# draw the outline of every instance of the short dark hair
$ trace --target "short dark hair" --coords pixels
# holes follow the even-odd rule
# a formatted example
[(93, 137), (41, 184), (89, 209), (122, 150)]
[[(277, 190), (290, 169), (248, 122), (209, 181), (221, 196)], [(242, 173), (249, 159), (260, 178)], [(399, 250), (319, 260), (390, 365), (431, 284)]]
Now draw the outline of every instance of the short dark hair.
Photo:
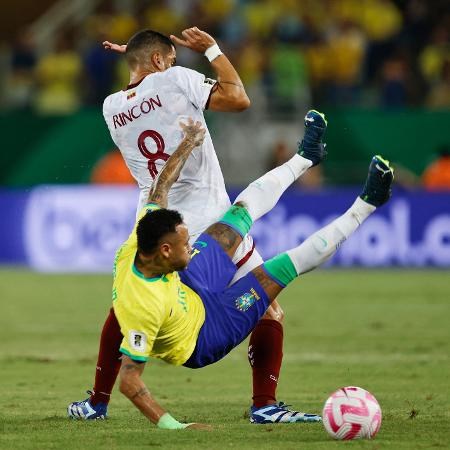
[(127, 61), (130, 66), (135, 66), (139, 63), (154, 50), (158, 49), (166, 53), (170, 51), (174, 45), (168, 37), (158, 32), (148, 29), (144, 29), (133, 35), (127, 43), (126, 54)]
[(136, 230), (138, 251), (142, 252), (144, 254), (150, 254), (155, 251), (161, 238), (168, 233), (176, 232), (176, 226), (184, 222), (180, 213), (174, 210), (164, 209), (160, 209), (152, 212), (150, 211), (140, 219)]

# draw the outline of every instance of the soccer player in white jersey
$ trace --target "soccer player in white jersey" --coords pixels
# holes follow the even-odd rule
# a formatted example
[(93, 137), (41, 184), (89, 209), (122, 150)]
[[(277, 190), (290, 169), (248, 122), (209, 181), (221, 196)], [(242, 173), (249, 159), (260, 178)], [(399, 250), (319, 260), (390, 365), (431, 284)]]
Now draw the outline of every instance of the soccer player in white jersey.
[[(200, 151), (190, 156), (169, 194), (167, 207), (180, 211), (189, 227), (192, 243), (199, 234), (223, 215), (230, 205), (219, 163), (202, 112), (207, 108), (214, 111), (240, 111), (249, 107), (250, 102), (237, 72), (209, 34), (195, 27), (182, 31), (182, 39), (175, 36), (168, 37), (151, 30), (142, 30), (132, 37), (126, 46), (104, 42), (105, 47), (125, 54), (130, 71), (130, 83), (126, 88), (107, 97), (104, 103), (103, 114), (113, 139), (141, 190), (138, 212), (145, 204), (150, 188), (168, 159), (180, 143), (183, 136), (178, 124), (189, 117), (206, 127), (206, 135)], [(258, 409), (264, 408), (265, 422), (274, 422), (282, 409), (276, 400), (275, 394), (282, 360), (283, 330), (283, 312), (275, 300), (252, 332), (249, 345), (249, 361), (252, 367), (253, 383), (253, 403), (252, 415), (256, 417)], [(95, 383), (88, 405), (95, 413), (85, 418), (95, 418), (104, 415), (120, 365), (120, 344), (122, 337), (116, 317), (112, 309), (102, 331)], [(196, 71), (174, 65), (176, 60), (175, 43), (206, 55), (218, 81), (209, 79)], [(247, 234), (232, 258), (238, 268), (233, 283), (262, 263), (262, 259), (255, 249), (251, 237)], [(320, 114), (313, 112), (309, 116), (303, 145), (310, 140), (310, 145), (319, 146), (327, 124)], [(294, 416), (298, 422), (321, 420), (319, 416), (299, 414)]]

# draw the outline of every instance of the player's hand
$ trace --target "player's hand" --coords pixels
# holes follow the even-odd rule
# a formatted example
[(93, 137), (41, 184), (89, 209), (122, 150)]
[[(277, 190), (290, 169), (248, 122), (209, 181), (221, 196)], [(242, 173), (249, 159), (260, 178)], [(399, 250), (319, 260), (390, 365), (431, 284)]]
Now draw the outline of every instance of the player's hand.
[(125, 53), (126, 51), (127, 46), (125, 45), (121, 45), (109, 42), (110, 41), (104, 41), (102, 44), (105, 50), (111, 50), (118, 53)]
[(217, 43), (212, 36), (196, 27), (192, 27), (182, 31), (183, 40), (174, 35), (170, 35), (170, 38), (174, 44), (183, 46), (191, 49), (199, 53), (203, 53), (210, 47)]
[(206, 133), (206, 129), (202, 127), (202, 123), (198, 121), (194, 123), (193, 119), (189, 118), (187, 124), (180, 122), (180, 125), (185, 134), (184, 139), (188, 141), (195, 147), (200, 146), (203, 142)]
[(210, 431), (212, 430), (212, 426), (206, 424), (198, 423), (190, 423), (192, 424), (188, 424), (188, 426), (184, 429), (190, 429), (201, 430)]

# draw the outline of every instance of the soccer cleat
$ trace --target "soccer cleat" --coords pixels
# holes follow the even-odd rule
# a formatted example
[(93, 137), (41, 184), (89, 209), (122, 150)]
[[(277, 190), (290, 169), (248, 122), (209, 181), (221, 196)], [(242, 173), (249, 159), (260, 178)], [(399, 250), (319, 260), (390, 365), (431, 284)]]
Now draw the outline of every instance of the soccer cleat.
[(366, 202), (376, 207), (379, 207), (388, 201), (392, 193), (391, 188), (392, 182), (394, 178), (394, 171), (387, 160), (383, 159), (380, 155), (377, 155), (372, 158), (369, 168), (368, 176), (360, 198)]
[[(85, 400), (78, 402), (74, 402), (68, 405), (67, 411), (69, 417), (74, 419), (91, 420), (103, 420), (107, 418), (107, 405), (104, 403), (99, 403), (94, 406), (90, 405), (89, 398)], [(87, 391), (88, 394), (91, 395), (91, 391)]]
[(284, 404), (283, 402), (273, 404), (257, 408), (253, 406), (250, 409), (250, 422), (258, 424), (289, 423), (321, 422), (322, 420), (321, 416), (314, 414), (308, 414), (288, 409), (289, 405)]
[(314, 166), (318, 164), (324, 159), (328, 152), (325, 150), (326, 144), (321, 142), (327, 128), (327, 121), (324, 114), (314, 110), (309, 110), (304, 119), (305, 130), (303, 140), (299, 144), (297, 153), (301, 156), (312, 161), (313, 165)]

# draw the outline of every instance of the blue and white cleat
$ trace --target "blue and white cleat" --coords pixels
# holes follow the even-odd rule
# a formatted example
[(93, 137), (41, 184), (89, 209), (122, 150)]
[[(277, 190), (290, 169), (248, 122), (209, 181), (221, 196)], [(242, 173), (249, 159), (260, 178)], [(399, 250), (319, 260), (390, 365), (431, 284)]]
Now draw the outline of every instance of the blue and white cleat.
[(305, 130), (303, 139), (298, 146), (298, 154), (303, 157), (312, 161), (313, 165), (314, 166), (318, 164), (324, 159), (328, 152), (325, 150), (326, 144), (321, 141), (327, 129), (327, 121), (324, 114), (314, 110), (309, 110), (305, 117), (304, 122)]
[(394, 178), (394, 170), (390, 165), (389, 161), (379, 155), (375, 155), (370, 163), (368, 175), (365, 185), (361, 194), (360, 193), (360, 198), (366, 202), (376, 207), (379, 207), (388, 201), (392, 194), (391, 186)]
[[(79, 402), (74, 402), (69, 404), (67, 410), (69, 418), (80, 420), (103, 420), (107, 418), (107, 405), (103, 403), (99, 403), (94, 406), (90, 405), (89, 398)], [(86, 391), (90, 396), (91, 392)]]
[(258, 424), (288, 423), (297, 423), (320, 422), (322, 421), (321, 416), (314, 414), (309, 414), (288, 409), (289, 405), (284, 404), (282, 401), (278, 403), (257, 408), (253, 406), (250, 409), (250, 422)]

